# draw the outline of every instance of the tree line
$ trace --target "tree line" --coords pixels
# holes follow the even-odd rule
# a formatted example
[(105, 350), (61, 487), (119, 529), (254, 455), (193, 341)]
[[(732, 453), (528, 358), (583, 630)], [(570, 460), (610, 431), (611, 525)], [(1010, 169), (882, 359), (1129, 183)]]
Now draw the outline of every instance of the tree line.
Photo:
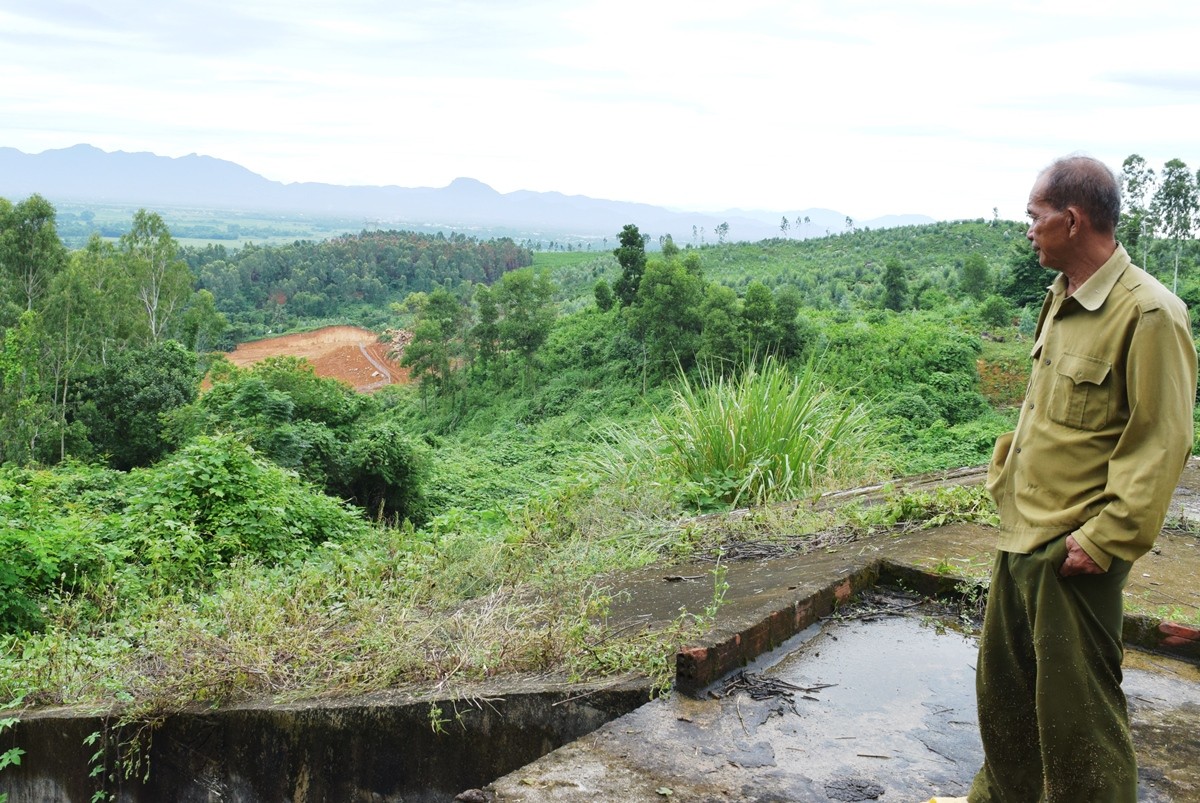
[(1148, 267), (1150, 241), (1160, 234), (1171, 242), (1172, 288), (1178, 290), (1180, 259), (1185, 241), (1191, 240), (1200, 228), (1200, 169), (1194, 174), (1183, 160), (1176, 158), (1167, 161), (1159, 171), (1154, 171), (1142, 156), (1133, 153), (1123, 161), (1120, 178), (1123, 200), (1122, 214), (1117, 237), (1143, 267)]
[(239, 339), (291, 328), (301, 321), (341, 317), (381, 326), (390, 302), (400, 300), (412, 292), (428, 292), (442, 284), (495, 283), (503, 274), (532, 264), (532, 253), (508, 238), (483, 241), (457, 233), (432, 235), (401, 231), (367, 231), (319, 242), (301, 241), (279, 247), (250, 245), (231, 250), (222, 245), (183, 248), (182, 255), (196, 277), (197, 287), (212, 292), (219, 311), (228, 316)]
[[(56, 232), (54, 206), (35, 194), (16, 204), (0, 198), (0, 462), (50, 464), (74, 456), (121, 453), (138, 434), (129, 430), (130, 416), (142, 415), (139, 406), (184, 400), (195, 395), (196, 354), (211, 349), (229, 326), (209, 291), (195, 289), (193, 275), (160, 216), (143, 210), (135, 214), (129, 231), (113, 244), (94, 236), (83, 249), (68, 251)], [(146, 371), (161, 378), (140, 389), (127, 376), (150, 380)]]

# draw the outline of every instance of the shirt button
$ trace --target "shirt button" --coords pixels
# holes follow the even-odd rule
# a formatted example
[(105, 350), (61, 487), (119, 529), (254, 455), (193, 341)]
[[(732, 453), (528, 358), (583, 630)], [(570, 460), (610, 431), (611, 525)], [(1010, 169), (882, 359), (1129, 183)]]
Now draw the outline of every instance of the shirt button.
[(1047, 358), (1044, 362), (1045, 365), (1050, 365), (1051, 363), (1051, 359)]
[(1020, 454), (1021, 452), (1022, 451), (1020, 447), (1018, 447), (1015, 449), (1015, 453)]

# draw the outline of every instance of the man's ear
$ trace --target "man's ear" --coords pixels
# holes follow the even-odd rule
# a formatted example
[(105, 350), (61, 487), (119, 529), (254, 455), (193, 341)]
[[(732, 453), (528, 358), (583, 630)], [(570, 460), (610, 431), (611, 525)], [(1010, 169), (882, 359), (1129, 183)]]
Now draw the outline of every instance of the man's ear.
[(1076, 206), (1068, 206), (1064, 211), (1068, 228), (1068, 236), (1074, 236), (1082, 232), (1082, 224), (1086, 218), (1081, 209)]

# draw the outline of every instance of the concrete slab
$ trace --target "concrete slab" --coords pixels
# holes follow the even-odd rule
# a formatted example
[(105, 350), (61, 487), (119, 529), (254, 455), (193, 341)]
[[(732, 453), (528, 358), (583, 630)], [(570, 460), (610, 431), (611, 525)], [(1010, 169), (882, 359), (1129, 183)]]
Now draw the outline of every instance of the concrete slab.
[[(974, 709), (974, 643), (971, 638), (910, 619), (880, 624), (829, 621), (830, 613), (882, 582), (906, 586), (927, 594), (954, 592), (964, 580), (986, 574), (994, 554), (995, 530), (987, 526), (957, 524), (924, 531), (874, 535), (800, 554), (726, 563), (727, 593), (713, 632), (678, 655), (678, 694), (647, 705), (497, 781), (486, 789), (498, 801), (846, 801), (858, 800), (923, 801), (935, 794), (963, 795), (981, 760)], [(1127, 652), (1125, 683), (1141, 768), (1141, 801), (1200, 801), (1200, 652), (1200, 631), (1193, 625), (1200, 610), (1200, 542), (1192, 531), (1200, 515), (1200, 463), (1194, 460), (1186, 467), (1164, 532), (1154, 550), (1137, 563), (1128, 588), (1127, 644), (1157, 653)], [(712, 563), (700, 562), (667, 568), (654, 567), (622, 579), (615, 590), (614, 622), (663, 623), (683, 610), (700, 611), (713, 599)], [(794, 691), (795, 709), (778, 697), (754, 698), (746, 688), (715, 699), (730, 674), (765, 655), (775, 663), (760, 677), (813, 691)], [(981, 470), (965, 470), (913, 480), (917, 488), (982, 482)], [(883, 488), (836, 494), (818, 505), (877, 499)]]
[[(964, 795), (982, 760), (974, 702), (975, 639), (941, 626), (937, 618), (910, 615), (876, 620), (833, 620), (775, 651), (776, 664), (714, 685), (702, 700), (680, 695), (650, 703), (488, 786), (495, 801), (534, 803), (589, 801), (792, 801), (803, 803), (838, 801), (924, 801), (935, 794)], [(1140, 800), (1150, 803), (1200, 800), (1200, 745), (1195, 728), (1200, 715), (1200, 668), (1171, 658), (1138, 656), (1130, 662), (1126, 680), (1142, 774)]]

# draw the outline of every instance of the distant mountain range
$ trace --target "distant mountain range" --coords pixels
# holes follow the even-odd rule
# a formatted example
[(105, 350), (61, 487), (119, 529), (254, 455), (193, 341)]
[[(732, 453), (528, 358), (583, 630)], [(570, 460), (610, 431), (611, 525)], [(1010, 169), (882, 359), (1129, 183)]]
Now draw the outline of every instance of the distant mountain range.
[[(472, 178), (459, 178), (442, 188), (407, 188), (396, 186), (346, 186), (318, 183), (283, 183), (269, 180), (232, 162), (194, 154), (174, 159), (149, 153), (108, 152), (82, 144), (30, 155), (13, 148), (0, 147), (0, 196), (15, 201), (37, 192), (53, 202), (124, 204), (148, 207), (169, 206), (230, 211), (261, 211), (327, 218), (363, 218), (385, 227), (403, 228), (407, 225), (450, 230), (507, 229), (530, 234), (588, 237), (613, 236), (628, 222), (655, 238), (668, 233), (680, 244), (692, 241), (694, 233), (703, 228), (707, 242), (716, 242), (716, 226), (729, 223), (728, 239), (753, 241), (781, 236), (781, 217), (789, 218), (789, 237), (803, 238), (844, 231), (846, 215), (826, 208), (774, 212), (738, 210), (708, 213), (675, 211), (652, 205), (533, 191), (501, 193)], [(853, 221), (856, 227), (883, 228), (934, 222), (929, 216), (895, 215), (871, 220)]]

